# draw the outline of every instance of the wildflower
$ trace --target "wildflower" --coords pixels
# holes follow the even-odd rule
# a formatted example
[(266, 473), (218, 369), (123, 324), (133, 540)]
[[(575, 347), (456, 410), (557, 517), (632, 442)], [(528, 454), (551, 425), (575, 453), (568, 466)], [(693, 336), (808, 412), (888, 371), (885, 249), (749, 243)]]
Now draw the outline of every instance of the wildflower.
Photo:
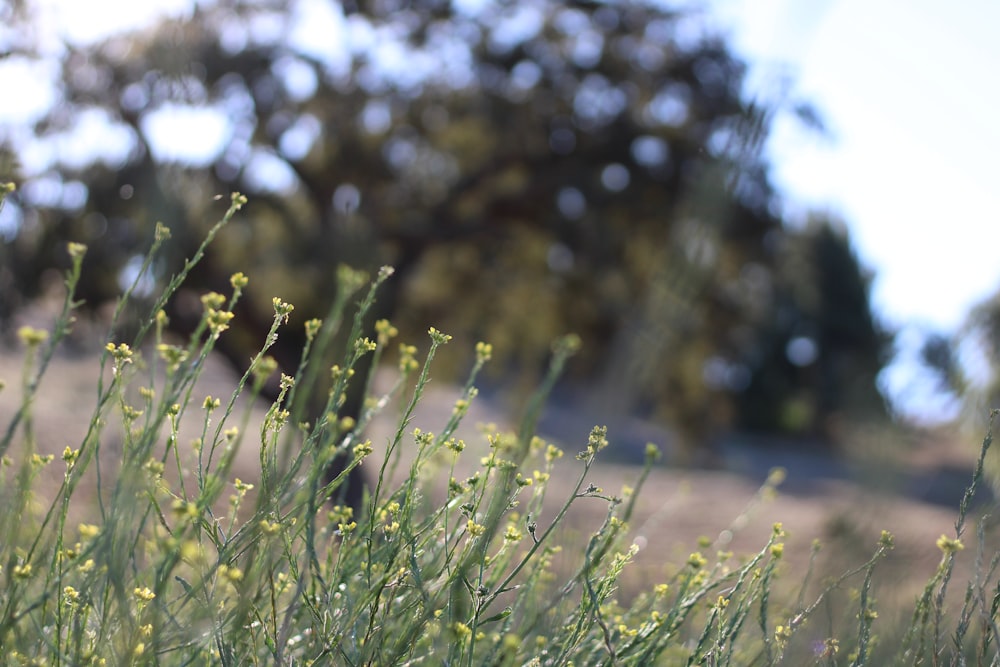
[(48, 464), (54, 459), (54, 455), (40, 455), (36, 453), (32, 455), (32, 465), (38, 468), (43, 467)]
[(490, 360), (492, 355), (492, 345), (484, 342), (477, 342), (475, 347), (476, 359), (478, 363), (484, 363)]
[(79, 598), (79, 593), (76, 589), (71, 586), (65, 586), (63, 590), (63, 598), (67, 605), (72, 606), (76, 604)]
[(158, 479), (163, 476), (163, 472), (164, 466), (162, 461), (158, 461), (153, 458), (151, 458), (142, 466), (152, 479)]
[(139, 600), (144, 602), (148, 602), (153, 600), (156, 596), (154, 592), (147, 587), (136, 587), (133, 591), (133, 595)]
[(340, 367), (341, 366), (335, 364), (330, 368), (331, 377), (334, 382), (338, 382), (340, 379), (346, 375), (346, 378), (349, 379), (353, 376), (355, 372), (353, 368), (345, 370)]
[(894, 537), (890, 531), (883, 530), (880, 537), (879, 542), (879, 546), (885, 549), (892, 549), (894, 546)]
[(571, 355), (576, 353), (582, 346), (582, 341), (578, 335), (574, 334), (568, 334), (555, 342), (553, 346), (553, 351), (558, 355)]
[(378, 345), (384, 345), (392, 338), (396, 337), (398, 334), (398, 329), (391, 324), (389, 320), (385, 319), (379, 319), (375, 325), (375, 330), (377, 334)]
[(234, 318), (233, 312), (210, 309), (207, 314), (207, 322), (212, 335), (216, 337), (229, 328), (229, 322)]
[(203, 405), (203, 409), (210, 411), (220, 407), (221, 403), (220, 399), (214, 398), (209, 395), (204, 400)]
[(786, 645), (792, 634), (792, 628), (787, 625), (777, 625), (774, 632), (774, 639), (779, 646), (783, 647)]
[(353, 516), (353, 508), (348, 505), (335, 505), (327, 514), (329, 521), (333, 523), (350, 521)]
[(546, 450), (545, 458), (546, 462), (552, 462), (556, 459), (563, 457), (563, 451), (557, 447), (550, 444)]
[(466, 445), (463, 439), (449, 438), (445, 443), (446, 447), (457, 454), (461, 453), (464, 449)]
[(588, 440), (588, 448), (592, 447), (596, 450), (600, 450), (608, 446), (607, 433), (607, 426), (595, 426), (590, 433)]
[(504, 536), (504, 540), (508, 542), (518, 542), (523, 538), (523, 534), (517, 528), (512, 525), (509, 525), (506, 530)]
[(230, 283), (234, 289), (238, 290), (246, 287), (249, 281), (248, 277), (244, 273), (240, 272), (235, 272), (230, 278)]
[(157, 347), (157, 351), (162, 359), (168, 364), (168, 372), (174, 372), (188, 359), (188, 352), (180, 347), (160, 343)]
[(85, 244), (74, 242), (67, 243), (67, 250), (70, 257), (75, 260), (80, 259), (84, 256), (87, 250), (87, 246)]
[(323, 321), (317, 318), (309, 319), (305, 324), (305, 329), (307, 340), (312, 341), (321, 329)]
[(26, 347), (33, 348), (38, 346), (47, 340), (49, 335), (48, 331), (34, 328), (29, 326), (23, 326), (18, 329), (17, 336)]
[(282, 301), (279, 297), (274, 297), (272, 300), (273, 307), (278, 318), (282, 319), (286, 324), (290, 314), (294, 309), (292, 304)]
[(471, 629), (465, 624), (461, 622), (454, 622), (449, 627), (457, 640), (461, 641), (467, 638), (471, 635)]
[(278, 366), (277, 361), (271, 355), (262, 356), (253, 367), (252, 372), (255, 380), (262, 382), (276, 371)]
[(773, 558), (778, 559), (782, 558), (783, 553), (784, 543), (778, 543), (773, 544), (770, 548), (770, 552)]
[(128, 405), (122, 405), (122, 414), (125, 421), (130, 423), (134, 421), (143, 414), (143, 411), (137, 409), (132, 406)]
[(373, 452), (373, 447), (370, 439), (365, 441), (354, 446), (353, 453), (355, 459), (363, 459)]
[(707, 564), (707, 560), (704, 555), (699, 552), (693, 552), (689, 557), (686, 564), (694, 570), (699, 570)]
[(22, 579), (27, 579), (31, 577), (34, 569), (30, 563), (25, 563), (23, 564), (15, 565), (12, 571), (15, 578)]
[(173, 503), (171, 508), (173, 513), (179, 517), (186, 517), (190, 519), (196, 519), (199, 515), (199, 510), (197, 504), (192, 502), (177, 499)]
[(81, 540), (87, 541), (97, 536), (100, 532), (99, 526), (92, 524), (84, 524), (82, 523), (78, 525), (78, 530)]
[(158, 220), (155, 225), (154, 236), (154, 240), (157, 242), (162, 242), (171, 238), (171, 232), (170, 228)]
[(400, 358), (399, 363), (399, 370), (404, 373), (408, 373), (416, 370), (419, 366), (419, 365), (415, 358), (417, 351), (417, 347), (410, 345), (400, 344), (399, 349)]
[(618, 625), (618, 631), (621, 636), (629, 638), (638, 635), (638, 629), (631, 629), (623, 623)]
[(337, 272), (337, 281), (341, 290), (350, 293), (355, 291), (361, 287), (367, 280), (367, 276), (365, 272), (356, 270), (346, 265), (339, 265)]
[(485, 531), (485, 526), (481, 525), (470, 519), (467, 524), (467, 532), (474, 537), (481, 536)]
[(266, 535), (273, 535), (277, 533), (280, 529), (280, 525), (278, 522), (274, 522), (267, 519), (262, 519), (259, 523), (262, 532)]
[(453, 336), (442, 333), (433, 327), (429, 327), (428, 334), (431, 338), (433, 342), (439, 345), (445, 344), (451, 340)]
[(964, 545), (959, 538), (949, 538), (945, 535), (943, 533), (936, 543), (939, 549), (946, 554), (952, 554), (964, 549)]
[(231, 207), (234, 212), (238, 210), (248, 202), (247, 197), (238, 192), (233, 192), (231, 195)]
[(201, 302), (207, 314), (220, 309), (225, 304), (226, 300), (225, 296), (217, 292), (208, 292), (200, 297)]

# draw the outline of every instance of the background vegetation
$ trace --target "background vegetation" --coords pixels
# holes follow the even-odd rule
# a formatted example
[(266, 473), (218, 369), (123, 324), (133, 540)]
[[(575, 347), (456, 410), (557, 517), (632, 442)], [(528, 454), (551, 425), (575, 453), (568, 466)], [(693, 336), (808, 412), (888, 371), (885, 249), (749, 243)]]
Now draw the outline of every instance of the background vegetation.
[[(719, 434), (732, 429), (814, 436), (809, 442), (835, 442), (841, 417), (875, 418), (886, 414), (875, 380), (890, 351), (891, 336), (870, 313), (867, 275), (859, 265), (843, 226), (819, 216), (801, 229), (786, 226), (760, 150), (774, 106), (797, 101), (747, 99), (743, 66), (721, 36), (706, 32), (695, 14), (650, 3), (511, 2), (468, 9), (443, 1), (317, 4), (342, 17), (343, 30), (318, 39), (308, 37), (308, 3), (230, 2), (197, 5), (188, 18), (86, 47), (63, 46), (54, 62), (60, 73), (55, 102), (26, 132), (2, 132), (3, 178), (24, 184), (8, 203), (9, 226), (0, 245), (0, 321), (10, 322), (16, 308), (45, 291), (51, 268), (66, 266), (65, 239), (91, 247), (78, 293), (96, 313), (135, 271), (159, 219), (174, 229), (165, 259), (152, 265), (148, 278), (162, 285), (174, 261), (191, 256), (205, 233), (206, 207), (213, 195), (237, 189), (253, 197), (245, 216), (225, 230), (168, 309), (172, 328), (188, 334), (200, 319), (199, 293), (222, 289), (233, 271), (250, 270), (258, 277), (238, 307), (241, 326), (218, 347), (241, 371), (271, 319), (270, 300), (277, 293), (295, 304), (300, 322), (323, 313), (341, 262), (370, 271), (389, 263), (397, 270), (375, 307), (408, 334), (438, 325), (466, 344), (486, 338), (496, 346), (495, 382), (523, 372), (537, 378), (550, 340), (571, 330), (582, 337), (582, 353), (569, 372), (569, 382), (597, 387), (598, 400), (625, 413), (657, 417), (677, 431), (687, 457), (699, 458)], [(200, 140), (215, 147), (199, 155), (171, 147), (183, 139), (158, 134), (159, 121), (198, 113), (217, 122), (220, 134)], [(32, 2), (5, 6), (3, 21), (26, 28), (4, 37), (9, 59), (51, 59), (31, 39)], [(121, 141), (85, 156), (69, 149), (90, 124), (98, 123)], [(304, 338), (291, 333), (272, 352), (286, 371), (295, 368)], [(799, 104), (803, 122), (817, 124), (814, 112)]]
[[(252, 402), (238, 408), (240, 396), (258, 396), (277, 365), (266, 353), (281, 339), (295, 305), (274, 297), (272, 325), (230, 396), (199, 398), (194, 387), (214, 347), (238, 326), (233, 312), (249, 282), (242, 272), (230, 277), (230, 291), (203, 296), (201, 322), (187, 341), (168, 342), (164, 311), (211, 241), (247, 200), (234, 193), (229, 209), (154, 302), (131, 342), (107, 342), (95, 380), (94, 408), (82, 438), (57, 456), (41, 451), (34, 424), (38, 390), (56, 351), (72, 328), (86, 246), (71, 242), (62, 308), (51, 329), (18, 328), (22, 359), (18, 406), (0, 437), (0, 578), (0, 644), (10, 664), (371, 664), (552, 665), (993, 664), (1000, 635), (993, 619), (1000, 604), (999, 556), (986, 560), (985, 521), (979, 521), (978, 552), (969, 579), (955, 577), (970, 507), (992, 439), (988, 432), (951, 535), (936, 539), (941, 558), (901, 623), (877, 597), (883, 564), (896, 539), (884, 529), (864, 561), (837, 576), (815, 582), (817, 542), (802, 581), (784, 582), (787, 532), (776, 522), (759, 551), (736, 554), (705, 538), (684, 558), (666, 564), (633, 596), (620, 598), (619, 581), (641, 547), (630, 542), (629, 522), (659, 449), (650, 443), (634, 484), (610, 493), (589, 480), (596, 458), (612, 444), (607, 428), (595, 425), (576, 455), (577, 481), (561, 485), (563, 449), (534, 435), (544, 402), (580, 340), (570, 335), (554, 343), (548, 371), (528, 402), (520, 427), (512, 433), (485, 427), (486, 455), (468, 467), (467, 443), (454, 435), (476, 396), (476, 376), (492, 355), (492, 346), (479, 342), (469, 379), (440, 433), (412, 426), (435, 359), (452, 337), (432, 327), (425, 356), (403, 347), (396, 382), (386, 395), (371, 392), (370, 376), (354, 373), (364, 356), (380, 357), (398, 332), (383, 319), (375, 340), (362, 336), (364, 319), (387, 269), (370, 285), (345, 266), (325, 322), (312, 321), (296, 377), (281, 375), (279, 393), (258, 424), (250, 422)], [(603, 523), (584, 527), (585, 547), (569, 554), (561, 569), (553, 565), (568, 536), (567, 513), (573, 505), (599, 502), (607, 506)], [(335, 502), (350, 471), (363, 464), (373, 468), (372, 483), (356, 510)], [(334, 374), (320, 419), (305, 424), (294, 417), (313, 401), (307, 379), (315, 370)], [(365, 430), (396, 396), (401, 401), (394, 432), (378, 453)], [(336, 408), (353, 382), (364, 384), (367, 401), (358, 419), (337, 417)], [(342, 327), (347, 336), (333, 370), (311, 353), (334, 339)], [(232, 475), (243, 448), (255, 459), (254, 484)], [(111, 331), (142, 278), (140, 273), (115, 307)], [(331, 459), (342, 458), (344, 473), (328, 483), (323, 480)], [(782, 481), (784, 471), (774, 470), (759, 493), (764, 498)], [(148, 263), (171, 234), (160, 224)], [(347, 303), (358, 296), (361, 308), (352, 321), (344, 317)], [(47, 487), (40, 480), (54, 466), (61, 481)], [(192, 425), (201, 436), (187, 443), (181, 435)], [(546, 504), (547, 493), (560, 489), (568, 494)], [(450, 474), (446, 492), (439, 492), (442, 473)], [(96, 486), (80, 483), (96, 474)]]

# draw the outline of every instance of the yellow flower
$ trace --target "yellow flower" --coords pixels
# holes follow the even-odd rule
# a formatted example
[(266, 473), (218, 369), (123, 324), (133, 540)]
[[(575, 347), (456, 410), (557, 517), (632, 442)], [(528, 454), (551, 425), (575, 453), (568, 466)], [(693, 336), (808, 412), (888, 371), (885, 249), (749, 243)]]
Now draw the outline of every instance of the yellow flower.
[(147, 587), (136, 587), (133, 591), (134, 596), (139, 600), (145, 602), (152, 601), (156, 596), (154, 592)]
[(945, 535), (942, 534), (936, 543), (939, 549), (946, 554), (950, 554), (955, 553), (964, 549), (964, 545), (959, 538), (949, 538)]
[(686, 564), (694, 570), (699, 570), (707, 564), (707, 560), (704, 555), (698, 552), (693, 552), (689, 557)]
[(23, 344), (30, 348), (36, 347), (47, 340), (49, 335), (49, 331), (34, 328), (29, 326), (23, 326), (18, 329), (17, 335)]
[(82, 540), (87, 540), (97, 536), (100, 532), (99, 526), (92, 524), (78, 524), (78, 531)]

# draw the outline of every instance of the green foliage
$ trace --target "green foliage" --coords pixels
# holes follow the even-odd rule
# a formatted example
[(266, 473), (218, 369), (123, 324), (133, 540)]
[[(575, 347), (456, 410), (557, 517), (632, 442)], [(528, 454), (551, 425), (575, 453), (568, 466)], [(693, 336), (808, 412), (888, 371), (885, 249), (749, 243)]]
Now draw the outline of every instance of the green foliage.
[[(427, 383), (432, 361), (451, 337), (431, 327), (423, 364), (408, 345), (401, 354), (399, 381), (387, 396), (374, 396), (357, 420), (330, 419), (350, 382), (368, 382), (354, 371), (363, 355), (380, 355), (394, 332), (389, 323), (379, 323), (376, 341), (363, 338), (361, 323), (387, 270), (367, 287), (355, 271), (344, 270), (327, 320), (309, 323), (304, 362), (295, 377), (285, 376), (256, 436), (233, 407), (240, 393), (258, 394), (274, 366), (266, 352), (283, 333), (293, 305), (273, 297), (271, 330), (229, 399), (193, 400), (192, 385), (216, 343), (240, 325), (231, 315), (248, 283), (244, 274), (233, 274), (228, 295), (204, 294), (201, 323), (183, 346), (165, 341), (163, 307), (203, 255), (197, 252), (176, 274), (131, 342), (106, 342), (93, 416), (79, 448), (67, 448), (60, 463), (36, 453), (32, 406), (47, 365), (71, 326), (86, 246), (69, 244), (65, 307), (51, 332), (24, 327), (18, 334), (25, 348), (21, 406), (0, 441), (0, 492), (5, 510), (0, 516), (0, 643), (10, 664), (279, 664), (642, 665), (893, 664), (875, 651), (890, 648), (897, 664), (937, 664), (979, 656), (988, 663), (996, 653), (997, 561), (981, 564), (956, 618), (950, 620), (945, 599), (971, 498), (982, 475), (982, 458), (961, 507), (955, 537), (938, 540), (943, 555), (899, 644), (880, 638), (875, 569), (894, 544), (884, 532), (868, 562), (823, 586), (812, 602), (805, 602), (809, 574), (796, 599), (783, 599), (779, 588), (785, 533), (779, 522), (760, 551), (736, 557), (701, 546), (630, 602), (616, 599), (617, 582), (637, 551), (628, 542), (628, 522), (658, 452), (652, 444), (634, 490), (617, 498), (587, 482), (596, 458), (609, 444), (607, 429), (595, 427), (577, 457), (578, 479), (552, 517), (541, 504), (563, 452), (533, 433), (543, 402), (580, 339), (563, 337), (516, 433), (489, 433), (489, 453), (470, 477), (457, 481), (453, 472), (466, 446), (453, 435), (475, 394), (474, 378), (493, 353), (490, 345), (478, 344), (473, 371), (452, 417), (437, 435), (410, 424)], [(361, 292), (361, 310), (352, 323), (322, 416), (311, 424), (294, 422), (298, 401), (306, 401), (314, 350), (334, 335), (349, 296)], [(553, 560), (572, 504), (605, 502), (608, 512), (569, 571), (554, 570)], [(110, 422), (123, 425), (124, 445), (119, 469), (89, 506), (94, 520), (73, 526), (69, 513), (88, 503), (78, 483), (100, 460)], [(364, 429), (392, 394), (401, 393), (413, 386), (380, 462)], [(352, 467), (375, 464), (379, 472), (360, 512), (329, 502)], [(259, 478), (251, 482), (229, 479), (237, 452), (249, 447), (259, 450)], [(51, 497), (35, 496), (42, 468), (63, 465), (62, 481)], [(432, 501), (431, 486), (439, 475), (432, 462), (444, 458), (452, 472), (444, 502)], [(201, 437), (193, 454), (177, 446), (180, 423), (201, 423)], [(856, 597), (832, 615), (830, 599), (857, 578)], [(323, 474), (333, 456), (348, 460), (344, 475), (326, 484)], [(213, 234), (224, 228), (246, 199), (236, 194)], [(819, 640), (803, 629), (814, 618), (824, 633)], [(149, 262), (170, 232), (161, 226)], [(406, 460), (409, 472), (397, 478), (391, 471)]]
[[(691, 13), (641, 1), (485, 3), (478, 12), (439, 2), (344, 3), (344, 43), (363, 35), (408, 57), (413, 71), (380, 71), (378, 57), (361, 46), (337, 59), (295, 42), (297, 13), (275, 10), (275, 3), (220, 3), (200, 7), (189, 20), (167, 21), (151, 32), (68, 49), (60, 61), (60, 104), (31, 128), (36, 142), (64, 141), (78, 118), (100, 115), (128, 142), (128, 151), (80, 164), (54, 158), (24, 176), (30, 186), (16, 203), (21, 233), (0, 246), (0, 308), (41, 292), (52, 267), (64, 267), (63, 242), (70, 237), (91, 244), (79, 296), (94, 308), (115, 298), (125, 267), (135, 268), (158, 220), (168, 221), (175, 235), (165, 260), (151, 265), (151, 277), (164, 285), (173, 263), (190, 256), (202, 241), (209, 197), (232, 189), (250, 193), (255, 203), (188, 278), (185, 294), (167, 304), (173, 329), (187, 335), (199, 324), (198, 292), (225, 290), (230, 273), (252, 269), (255, 279), (237, 306), (241, 326), (216, 347), (241, 371), (271, 323), (271, 295), (278, 292), (298, 307), (292, 318), (322, 317), (339, 263), (372, 273), (385, 263), (396, 267), (397, 279), (384, 286), (371, 320), (390, 317), (408, 338), (434, 324), (453, 333), (463, 346), (485, 338), (495, 345), (495, 372), (541, 373), (550, 341), (565, 331), (577, 331), (585, 345), (570, 372), (605, 387), (622, 412), (646, 411), (672, 424), (697, 449), (728, 425), (795, 432), (812, 429), (841, 408), (851, 389), (842, 377), (875, 377), (883, 357), (819, 340), (816, 363), (801, 372), (788, 368), (786, 346), (815, 322), (870, 327), (866, 290), (858, 307), (805, 302), (789, 294), (786, 279), (818, 291), (859, 282), (862, 270), (851, 261), (792, 270), (781, 248), (800, 243), (799, 234), (781, 225), (780, 204), (761, 153), (774, 109), (743, 97), (745, 65)], [(228, 139), (214, 154), (190, 164), (163, 153), (149, 130), (153, 118), (189, 111), (217, 113), (228, 123)], [(270, 352), (290, 374), (305, 342), (298, 324)], [(85, 185), (87, 200), (78, 206), (44, 192), (67, 192)], [(758, 398), (777, 411), (747, 405)]]

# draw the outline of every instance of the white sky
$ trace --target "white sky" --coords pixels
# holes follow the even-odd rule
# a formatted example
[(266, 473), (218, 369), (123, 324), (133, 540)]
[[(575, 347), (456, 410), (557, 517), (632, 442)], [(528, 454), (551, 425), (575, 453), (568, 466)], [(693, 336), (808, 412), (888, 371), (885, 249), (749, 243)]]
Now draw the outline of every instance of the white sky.
[[(829, 141), (804, 132), (796, 122), (779, 118), (770, 147), (776, 183), (789, 196), (793, 208), (825, 208), (843, 217), (864, 262), (876, 272), (873, 305), (887, 324), (911, 329), (901, 337), (905, 349), (916, 326), (954, 331), (972, 306), (1000, 287), (1000, 197), (995, 162), (1000, 152), (1000, 131), (995, 120), (1000, 98), (995, 67), (1000, 64), (1000, 40), (994, 35), (1000, 23), (1000, 3), (993, 0), (962, 0), (951, 3), (930, 0), (679, 0), (672, 4), (690, 5), (707, 2), (718, 24), (728, 29), (738, 52), (751, 62), (754, 85), (770, 91), (782, 72), (792, 75), (791, 96), (814, 103), (833, 135)], [(49, 18), (71, 37), (84, 42), (105, 31), (141, 26), (148, 21), (151, 6), (173, 16), (190, 14), (191, 0), (158, 0), (144, 4), (128, 0), (41, 0)], [(884, 378), (894, 395), (907, 391), (915, 378), (904, 357)], [(314, 4), (308, 0), (298, 0), (297, 6)]]
[(833, 134), (832, 142), (811, 138), (788, 122), (779, 122), (771, 146), (777, 185), (798, 204), (835, 211), (847, 222), (862, 260), (877, 272), (873, 292), (874, 307), (888, 324), (904, 328), (900, 337), (901, 359), (883, 376), (892, 393), (910, 402), (909, 410), (950, 412), (940, 406), (940, 397), (928, 396), (907, 357), (913, 354), (914, 332), (923, 327), (951, 331), (959, 327), (971, 307), (1000, 288), (1000, 188), (997, 181), (1000, 133), (995, 114), (1000, 105), (996, 68), (1000, 63), (1000, 42), (995, 33), (1000, 21), (1000, 4), (991, 0), (965, 0), (949, 3), (921, 0), (709, 0), (723, 25), (729, 26), (738, 50), (756, 64), (755, 76), (766, 81), (780, 63), (792, 64), (793, 94), (815, 103)]
[(783, 57), (795, 62), (796, 94), (816, 103), (834, 133), (834, 143), (824, 145), (792, 131), (778, 132), (773, 147), (777, 179), (786, 191), (807, 204), (827, 206), (842, 213), (865, 260), (879, 271), (874, 294), (876, 307), (894, 324), (918, 321), (953, 329), (973, 304), (1000, 286), (1000, 190), (996, 182), (1000, 137), (995, 115), (1000, 101), (996, 70), (1000, 62), (1000, 42), (994, 29), (1000, 24), (1000, 3), (984, 0), (943, 3), (930, 0), (825, 0), (816, 3), (791, 0), (715, 0), (735, 15), (739, 47), (764, 62)]

